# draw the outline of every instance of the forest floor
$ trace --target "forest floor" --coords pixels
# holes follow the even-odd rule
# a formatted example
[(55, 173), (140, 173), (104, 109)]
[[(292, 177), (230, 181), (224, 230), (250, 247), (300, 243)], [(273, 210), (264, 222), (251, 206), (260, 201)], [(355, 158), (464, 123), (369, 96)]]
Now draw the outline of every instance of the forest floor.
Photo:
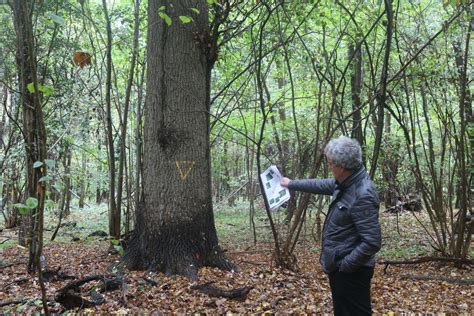
[[(242, 300), (212, 297), (191, 288), (195, 284), (180, 276), (168, 277), (162, 274), (127, 271), (123, 274), (122, 286), (116, 290), (103, 292), (103, 303), (93, 307), (68, 310), (72, 312), (129, 314), (157, 312), (162, 313), (204, 313), (215, 314), (234, 313), (243, 314), (332, 313), (332, 303), (328, 281), (319, 264), (319, 250), (313, 238), (313, 227), (309, 224), (303, 230), (303, 236), (296, 249), (299, 271), (295, 272), (273, 268), (271, 257), (272, 244), (267, 222), (263, 213), (256, 216), (257, 243), (255, 245), (248, 223), (248, 213), (238, 207), (231, 209), (217, 205), (215, 217), (221, 245), (230, 259), (240, 267), (240, 272), (226, 272), (216, 269), (206, 268), (200, 269), (198, 285), (210, 282), (215, 286), (228, 290), (243, 287), (252, 287), (246, 298)], [(374, 314), (441, 313), (474, 314), (474, 287), (472, 283), (474, 276), (472, 265), (457, 269), (453, 264), (436, 261), (414, 264), (384, 266), (380, 261), (409, 259), (431, 255), (429, 241), (418, 222), (427, 221), (426, 214), (420, 212), (417, 221), (410, 212), (397, 216), (382, 212), (383, 247), (379, 255), (372, 286), (372, 301)], [(75, 210), (60, 229), (57, 241), (45, 243), (44, 252), (48, 270), (60, 270), (60, 275), (68, 275), (80, 279), (94, 275), (110, 275), (108, 268), (119, 259), (119, 255), (109, 253), (109, 242), (103, 237), (86, 236), (99, 229), (106, 230), (106, 212), (95, 207), (88, 210)], [(0, 233), (0, 314), (41, 312), (41, 293), (37, 278), (26, 274), (28, 251), (15, 245), (16, 230), (3, 229)], [(62, 305), (54, 301), (58, 290), (72, 281), (55, 278), (46, 283), (50, 312), (61, 313), (65, 311)], [(81, 287), (82, 297), (92, 302), (91, 292), (96, 293), (102, 283), (92, 280)], [(56, 220), (51, 216), (47, 219), (45, 240), (49, 239)], [(284, 214), (276, 214), (276, 224), (283, 222)], [(413, 277), (428, 277), (432, 280), (414, 280)], [(75, 236), (79, 241), (71, 241)]]

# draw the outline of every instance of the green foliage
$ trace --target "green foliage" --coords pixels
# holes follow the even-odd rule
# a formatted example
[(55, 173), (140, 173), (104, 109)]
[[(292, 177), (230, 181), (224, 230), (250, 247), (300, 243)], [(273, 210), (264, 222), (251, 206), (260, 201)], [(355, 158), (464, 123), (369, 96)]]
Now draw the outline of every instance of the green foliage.
[(447, 6), (456, 7), (460, 5), (465, 5), (467, 1), (463, 0), (443, 0), (443, 3), (444, 7), (449, 7)]
[(194, 20), (190, 17), (186, 16), (179, 16), (179, 18), (183, 24), (186, 24), (191, 22)]
[(39, 182), (48, 182), (52, 180), (52, 177), (50, 176), (45, 176), (41, 177), (38, 181)]
[(165, 22), (168, 26), (171, 26), (172, 25), (172, 21), (170, 17), (164, 12), (160, 12), (159, 15)]
[(33, 209), (37, 207), (38, 205), (38, 201), (37, 199), (33, 197), (30, 197), (26, 199), (25, 204), (21, 203), (16, 203), (12, 205), (13, 207), (18, 208), (20, 214), (22, 215), (26, 215), (30, 209)]
[(49, 13), (48, 15), (51, 20), (55, 23), (61, 26), (64, 26), (66, 22), (66, 20), (62, 17), (52, 13)]
[[(224, 203), (217, 203), (214, 207), (214, 214), (216, 229), (221, 243), (232, 245), (232, 247), (237, 246), (241, 246), (250, 243), (253, 239), (253, 235), (249, 219), (248, 201), (238, 200), (236, 202), (236, 206), (230, 207)], [(271, 233), (269, 229), (267, 216), (263, 208), (259, 207), (256, 209), (255, 220), (254, 218), (257, 228), (257, 240), (262, 241), (271, 241)], [(284, 216), (284, 212), (277, 212), (273, 214), (276, 216), (276, 222), (280, 222)]]
[(33, 209), (37, 207), (38, 205), (38, 201), (37, 199), (33, 197), (30, 197), (26, 199), (26, 205), (29, 209)]
[[(384, 12), (384, 1), (324, 1), (291, 1), (275, 8), (267, 21), (268, 9), (259, 1), (230, 10), (228, 19), (220, 26), (218, 58), (212, 73), (210, 97), (212, 160), (214, 193), (219, 201), (225, 201), (232, 192), (244, 186), (235, 196), (238, 201), (260, 194), (248, 191), (244, 185), (256, 180), (256, 143), (261, 135), (262, 167), (272, 163), (283, 164), (289, 177), (309, 176), (328, 137), (351, 133), (354, 122), (363, 127), (366, 166), (372, 162), (378, 115), (374, 97), (379, 89), (386, 35), (385, 17), (374, 25), (376, 18)], [(459, 179), (459, 138), (459, 75), (454, 47), (463, 49), (469, 18), (466, 11), (448, 27), (444, 24), (465, 0), (396, 2), (397, 13), (389, 67), (389, 99), (385, 104), (397, 117), (385, 111), (385, 118), (390, 117), (390, 123), (383, 123), (386, 130), (375, 181), (381, 194), (393, 184), (387, 184), (381, 171), (384, 159), (398, 161), (396, 185), (401, 194), (424, 187), (431, 191), (435, 180), (442, 184), (443, 203), (449, 210), (455, 202), (456, 183)], [(100, 1), (85, 2), (52, 0), (35, 7), (35, 50), (42, 82), (38, 84), (48, 135), (48, 159), (34, 163), (34, 168), (48, 166), (48, 176), (39, 179), (55, 194), (65, 189), (65, 180), (70, 179), (76, 195), (82, 186), (89, 203), (109, 185), (103, 111), (105, 67), (103, 63), (105, 23)], [(17, 92), (17, 67), (15, 63), (15, 32), (9, 8), (5, 6), (0, 9), (0, 67), (5, 85), (11, 87), (6, 107), (0, 107), (0, 117), (6, 117), (2, 143), (12, 145), (8, 152), (0, 146), (1, 184), (23, 188), (25, 170), (23, 137), (21, 129), (22, 110)], [(112, 115), (114, 133), (119, 130), (129, 72), (134, 18), (131, 1), (116, 1), (110, 10), (113, 39), (113, 82), (112, 101), (116, 108)], [(139, 18), (140, 28), (138, 59), (132, 90), (127, 135), (127, 169), (135, 171), (135, 135), (144, 122), (136, 122), (140, 94), (147, 92), (139, 85), (146, 62), (146, 36), (147, 22), (146, 5), (141, 5)], [(216, 207), (216, 222), (221, 233), (248, 233), (248, 210), (240, 204), (235, 212), (219, 202)], [(361, 122), (354, 121), (351, 83), (355, 62), (349, 64), (348, 47), (359, 43), (366, 36), (362, 45)], [(193, 6), (181, 16), (172, 15), (173, 8), (162, 6), (158, 11), (165, 25), (172, 26), (172, 19), (188, 25), (202, 12)], [(93, 64), (81, 69), (71, 63), (71, 54), (77, 51), (91, 53)], [(439, 29), (445, 29), (397, 78), (391, 78)], [(211, 22), (216, 11), (225, 9), (217, 0), (207, 0)], [(435, 160), (430, 164), (429, 128)], [(106, 227), (106, 217), (100, 217), (96, 226)], [(65, 165), (67, 153), (71, 153), (71, 166), (68, 170)], [(18, 209), (28, 212), (27, 204), (16, 203)], [(416, 153), (420, 175), (414, 176)], [(468, 135), (474, 135), (473, 124), (467, 126)], [(35, 93), (33, 82), (26, 86), (30, 93)], [(324, 176), (323, 168), (310, 176)], [(261, 128), (265, 115), (267, 119), (263, 135)], [(243, 231), (234, 230), (234, 225), (246, 227)], [(121, 140), (114, 134), (116, 149)], [(265, 215), (258, 213), (258, 220), (264, 221)], [(406, 126), (409, 142), (401, 125)], [(135, 179), (130, 170), (130, 184)], [(280, 147), (285, 153), (280, 158)], [(426, 95), (422, 98), (422, 86)], [(352, 15), (343, 9), (341, 3)]]
[(56, 161), (51, 159), (45, 159), (44, 163), (45, 161), (45, 164), (49, 167), (47, 168), (53, 169), (56, 165)]
[(43, 166), (43, 162), (39, 161), (37, 161), (33, 163), (33, 168), (38, 168), (42, 166)]
[(114, 247), (122, 257), (124, 254), (124, 250), (122, 246), (120, 245), (116, 245), (118, 246), (114, 246)]
[(169, 15), (165, 12), (166, 8), (165, 6), (161, 6), (159, 9), (159, 13), (158, 13), (160, 17), (164, 20), (167, 25), (170, 26), (172, 25), (172, 21)]
[(111, 241), (110, 239), (111, 244), (113, 245), (114, 249), (116, 249), (121, 256), (125, 255), (124, 254), (124, 250), (119, 240), (112, 239)]
[(48, 199), (46, 199), (45, 202), (45, 207), (46, 209), (50, 209), (54, 208), (56, 204), (54, 200)]
[(13, 207), (18, 208), (19, 212), (21, 215), (25, 215), (27, 214), (29, 209), (27, 205), (20, 203), (16, 203), (12, 205)]
[(413, 244), (415, 245), (407, 245), (404, 247), (382, 247), (381, 251), (379, 252), (378, 256), (386, 258), (397, 259), (403, 259), (420, 257), (429, 255), (429, 248), (423, 245), (419, 245)]
[[(38, 83), (38, 90), (43, 93), (47, 96), (51, 96), (54, 92), (54, 88), (48, 86), (44, 86), (40, 83)], [(27, 83), (27, 88), (30, 93), (34, 93), (35, 92), (34, 83), (32, 82), (28, 84)]]

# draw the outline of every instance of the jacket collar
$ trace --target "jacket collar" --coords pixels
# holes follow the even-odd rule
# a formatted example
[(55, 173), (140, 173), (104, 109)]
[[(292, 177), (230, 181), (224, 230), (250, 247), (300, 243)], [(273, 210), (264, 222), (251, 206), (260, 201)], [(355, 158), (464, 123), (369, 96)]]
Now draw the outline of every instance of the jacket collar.
[(337, 184), (336, 190), (341, 190), (351, 186), (353, 184), (359, 181), (365, 177), (366, 175), (366, 171), (364, 167), (363, 166), (361, 167), (351, 175), (348, 177), (341, 183), (340, 184), (336, 182)]

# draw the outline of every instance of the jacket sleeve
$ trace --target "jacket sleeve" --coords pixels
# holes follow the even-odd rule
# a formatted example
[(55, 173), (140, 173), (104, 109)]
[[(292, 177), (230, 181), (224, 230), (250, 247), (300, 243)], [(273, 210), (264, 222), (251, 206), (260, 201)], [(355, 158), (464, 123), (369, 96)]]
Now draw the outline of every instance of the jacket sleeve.
[(336, 186), (335, 179), (305, 179), (301, 180), (290, 180), (288, 187), (290, 190), (303, 191), (301, 192), (313, 193), (317, 194), (332, 195)]
[(358, 234), (361, 241), (357, 247), (350, 253), (342, 259), (339, 267), (339, 271), (348, 273), (356, 271), (371, 259), (381, 248), (381, 230), (379, 220), (379, 205), (380, 203), (376, 192), (367, 192), (367, 193), (359, 197), (353, 206), (350, 215), (355, 226)]

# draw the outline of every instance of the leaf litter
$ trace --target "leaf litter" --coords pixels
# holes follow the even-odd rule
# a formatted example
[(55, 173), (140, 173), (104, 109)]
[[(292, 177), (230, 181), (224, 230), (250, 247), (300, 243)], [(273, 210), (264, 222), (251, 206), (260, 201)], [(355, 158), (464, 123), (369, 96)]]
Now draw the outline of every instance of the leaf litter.
[[(76, 308), (69, 312), (114, 313), (118, 314), (137, 313), (208, 313), (213, 314), (236, 313), (256, 313), (260, 314), (283, 313), (332, 313), (332, 303), (328, 281), (319, 264), (317, 252), (303, 250), (298, 252), (300, 271), (296, 272), (278, 269), (271, 266), (271, 254), (268, 250), (268, 244), (262, 243), (247, 251), (228, 249), (227, 253), (230, 259), (239, 262), (240, 272), (228, 272), (206, 267), (199, 270), (199, 284), (210, 282), (220, 288), (230, 289), (247, 286), (253, 287), (244, 300), (237, 300), (210, 296), (191, 289), (192, 282), (181, 276), (166, 276), (161, 273), (148, 273), (141, 271), (124, 271), (124, 285), (121, 289), (102, 293), (105, 299), (103, 304), (85, 309)], [(373, 313), (445, 313), (472, 314), (474, 310), (474, 295), (473, 286), (448, 283), (444, 281), (436, 281), (402, 280), (401, 275), (432, 276), (453, 276), (460, 279), (469, 279), (473, 277), (472, 270), (455, 268), (452, 264), (436, 262), (427, 262), (422, 264), (398, 266), (389, 266), (385, 275), (383, 265), (377, 265), (372, 285)], [(0, 279), (0, 302), (21, 301), (20, 303), (1, 306), (1, 313), (18, 312), (27, 313), (42, 312), (40, 288), (36, 277), (32, 277), (26, 273), (27, 250), (16, 247), (10, 247), (1, 250), (3, 264)], [(108, 268), (119, 259), (118, 255), (108, 254), (109, 242), (99, 240), (96, 245), (89, 242), (67, 243), (50, 243), (45, 246), (44, 253), (49, 268), (80, 279), (88, 276), (110, 274)], [(51, 312), (56, 313), (64, 312), (63, 305), (54, 302), (56, 292), (72, 280), (53, 280), (45, 284)], [(85, 297), (88, 291), (100, 285), (92, 282), (83, 286), (82, 293)]]

